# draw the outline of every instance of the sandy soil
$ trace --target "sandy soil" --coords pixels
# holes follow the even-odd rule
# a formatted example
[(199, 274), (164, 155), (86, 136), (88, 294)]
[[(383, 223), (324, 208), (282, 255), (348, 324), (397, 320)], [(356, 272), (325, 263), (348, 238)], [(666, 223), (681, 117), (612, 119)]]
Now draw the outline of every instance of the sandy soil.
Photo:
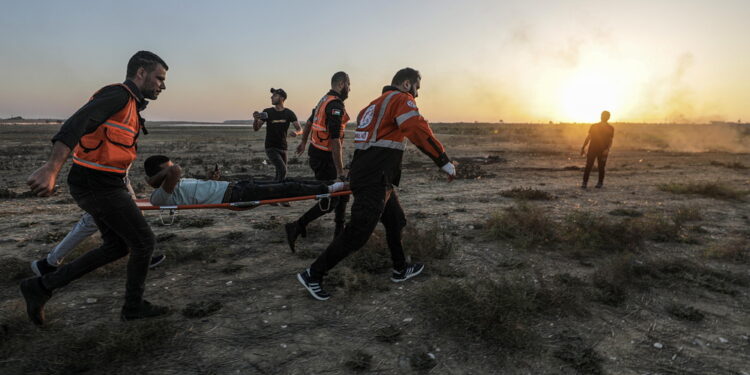
[[(293, 203), (291, 208), (265, 207), (240, 213), (221, 210), (179, 212), (175, 226), (161, 226), (157, 212), (145, 213), (158, 239), (157, 250), (170, 258), (149, 274), (146, 295), (153, 302), (172, 305), (174, 314), (148, 322), (121, 323), (118, 319), (124, 288), (124, 261), (120, 261), (92, 273), (56, 293), (47, 307), (48, 325), (40, 330), (27, 321), (17, 285), (20, 278), (31, 276), (28, 263), (45, 255), (81, 216), (64, 183), (69, 165), (61, 173), (59, 194), (48, 199), (23, 197), (25, 177), (46, 159), (56, 126), (4, 126), (0, 148), (0, 188), (3, 194), (0, 227), (0, 255), (4, 274), (0, 275), (0, 374), (77, 372), (114, 373), (318, 374), (322, 373), (547, 374), (603, 373), (610, 374), (750, 374), (750, 288), (744, 281), (729, 285), (730, 292), (702, 284), (657, 279), (647, 289), (631, 291), (623, 304), (616, 306), (586, 300), (587, 315), (545, 316), (529, 327), (542, 338), (536, 349), (509, 352), (479, 339), (459, 338), (434, 321), (419, 301), (424, 291), (444, 279), (468, 284), (477, 280), (522, 279), (554, 284), (563, 273), (590, 285), (590, 276), (621, 253), (584, 258), (550, 248), (525, 249), (491, 238), (485, 230), (488, 218), (517, 202), (499, 192), (526, 186), (552, 194), (555, 199), (535, 203), (557, 222), (576, 210), (604, 216), (616, 209), (630, 209), (649, 215), (669, 215), (687, 206), (700, 212), (702, 218), (690, 227), (691, 242), (647, 242), (645, 248), (631, 255), (635, 261), (688, 259), (716, 272), (749, 279), (748, 257), (733, 261), (705, 256), (707, 249), (728, 240), (748, 238), (748, 203), (660, 191), (659, 183), (716, 182), (746, 190), (750, 176), (747, 131), (733, 127), (618, 125), (604, 189), (579, 189), (584, 160), (577, 154), (586, 126), (447, 124), (435, 126), (436, 132), (468, 177), (447, 184), (435, 166), (411, 145), (406, 153), (400, 197), (411, 227), (427, 230), (438, 225), (456, 245), (448, 260), (426, 260), (426, 273), (404, 284), (390, 283), (388, 271), (365, 275), (370, 280), (365, 289), (352, 282), (330, 288), (334, 295), (328, 302), (314, 301), (294, 278), (332, 238), (332, 216), (311, 225), (308, 238), (299, 240), (297, 255), (289, 252), (281, 226), (306, 211), (313, 202)], [(264, 160), (262, 132), (254, 133), (247, 128), (175, 128), (152, 126), (150, 135), (141, 137), (138, 162), (132, 173), (137, 192), (144, 197), (151, 191), (142, 182), (141, 162), (150, 154), (165, 153), (179, 161), (188, 176), (203, 176), (205, 168), (218, 163), (228, 180), (250, 175), (274, 175)], [(598, 365), (587, 369), (554, 354), (573, 344), (573, 352), (592, 347)], [(665, 310), (672, 304), (691, 306), (706, 317), (698, 323), (679, 319)], [(310, 177), (306, 156), (290, 161), (289, 176)], [(215, 312), (205, 315), (184, 313), (191, 303), (214, 303)], [(137, 337), (144, 339), (127, 347), (110, 338)], [(97, 235), (80, 245), (79, 253), (95, 247), (99, 241)], [(393, 340), (382, 338), (388, 329), (397, 331)], [(376, 251), (382, 238), (361, 251)], [(345, 262), (340, 268), (350, 270), (355, 266)]]

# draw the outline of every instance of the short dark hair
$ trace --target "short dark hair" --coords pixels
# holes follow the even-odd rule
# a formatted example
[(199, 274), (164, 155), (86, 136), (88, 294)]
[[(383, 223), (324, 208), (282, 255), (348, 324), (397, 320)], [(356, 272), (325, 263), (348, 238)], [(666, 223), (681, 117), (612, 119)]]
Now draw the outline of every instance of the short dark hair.
[(337, 84), (349, 81), (349, 77), (348, 74), (342, 71), (339, 71), (334, 74), (331, 79), (331, 86), (333, 86)]
[(139, 68), (143, 67), (147, 72), (152, 72), (156, 68), (157, 64), (163, 66), (165, 70), (169, 69), (167, 65), (160, 57), (153, 53), (149, 51), (139, 51), (130, 58), (127, 67), (127, 77), (129, 78), (134, 77), (137, 72)]
[(144, 165), (145, 172), (148, 177), (152, 177), (157, 174), (162, 170), (161, 165), (162, 164), (170, 161), (169, 157), (162, 155), (153, 155), (145, 160)]
[(400, 70), (395, 74), (392, 80), (391, 85), (395, 86), (399, 85), (408, 80), (413, 84), (418, 80), (422, 79), (421, 78), (420, 72), (412, 68), (407, 67)]

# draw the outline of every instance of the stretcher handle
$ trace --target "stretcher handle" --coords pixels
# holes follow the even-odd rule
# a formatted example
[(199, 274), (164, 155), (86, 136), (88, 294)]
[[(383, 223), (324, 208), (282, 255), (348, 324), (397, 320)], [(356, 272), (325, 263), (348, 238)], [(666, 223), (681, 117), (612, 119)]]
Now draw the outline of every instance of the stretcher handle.
[[(177, 209), (175, 208), (170, 207), (168, 208), (161, 208), (159, 211), (159, 217), (162, 225), (166, 226), (170, 226), (174, 224), (177, 214)], [(164, 220), (164, 216), (163, 215), (165, 211), (168, 211), (169, 222), (168, 223)]]

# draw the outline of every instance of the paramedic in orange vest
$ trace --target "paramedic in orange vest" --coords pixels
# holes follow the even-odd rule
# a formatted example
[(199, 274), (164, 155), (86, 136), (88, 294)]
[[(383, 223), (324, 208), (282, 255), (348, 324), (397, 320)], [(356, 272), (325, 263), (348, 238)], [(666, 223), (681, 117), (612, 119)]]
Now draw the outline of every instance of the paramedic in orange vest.
[(124, 306), (121, 311), (121, 320), (131, 320), (162, 315), (168, 312), (168, 308), (151, 304), (143, 298), (146, 277), (155, 243), (155, 238), (148, 224), (126, 189), (123, 178), (136, 157), (137, 141), (140, 134), (146, 132), (140, 113), (147, 105), (146, 99), (156, 100), (161, 91), (165, 90), (167, 64), (155, 54), (147, 51), (138, 51), (128, 62), (125, 83), (106, 86), (95, 93), (88, 102), (67, 120), (52, 139), (53, 145), (51, 156), (47, 162), (28, 177), (27, 183), (38, 196), (50, 196), (53, 192), (58, 174), (71, 153), (73, 162), (67, 180), (71, 196), (81, 208), (93, 216), (103, 241), (101, 246), (41, 277), (30, 278), (22, 281), (20, 287), (26, 303), (28, 316), (37, 326), (45, 323), (44, 306), (54, 291), (98, 268), (130, 254), (127, 266), (127, 275)]
[(429, 125), (419, 112), (415, 100), (418, 94), (421, 78), (419, 72), (409, 67), (396, 72), (390, 86), (383, 87), (383, 94), (358, 114), (354, 141), (355, 149), (350, 170), (350, 186), (354, 196), (351, 211), (351, 218), (344, 230), (315, 261), (308, 269), (298, 274), (297, 278), (315, 299), (326, 300), (331, 296), (321, 287), (323, 276), (349, 254), (360, 249), (368, 240), (379, 221), (383, 223), (393, 263), (392, 282), (402, 282), (421, 273), (425, 266), (418, 263), (410, 264), (406, 262), (401, 240), (401, 232), (407, 221), (394, 188), (400, 183), (402, 158), (407, 138), (422, 152), (432, 159), (442, 171), (446, 173), (450, 182), (455, 176), (455, 167), (448, 157), (443, 146), (435, 137)]
[[(297, 149), (298, 155), (303, 152), (309, 136), (310, 144), (308, 152), (310, 166), (314, 172), (316, 180), (328, 182), (338, 179), (342, 181), (346, 180), (348, 172), (344, 169), (343, 156), (343, 144), (345, 127), (350, 118), (345, 109), (344, 102), (347, 98), (350, 91), (350, 81), (348, 75), (344, 72), (336, 72), (331, 79), (331, 90), (324, 95), (313, 110), (302, 135), (302, 139)], [(317, 203), (297, 220), (285, 225), (287, 238), (291, 251), (295, 252), (295, 241), (299, 235), (306, 236), (306, 227), (309, 223), (331, 211), (335, 211), (335, 223), (334, 238), (343, 230), (347, 205), (349, 196), (333, 197), (324, 211)]]

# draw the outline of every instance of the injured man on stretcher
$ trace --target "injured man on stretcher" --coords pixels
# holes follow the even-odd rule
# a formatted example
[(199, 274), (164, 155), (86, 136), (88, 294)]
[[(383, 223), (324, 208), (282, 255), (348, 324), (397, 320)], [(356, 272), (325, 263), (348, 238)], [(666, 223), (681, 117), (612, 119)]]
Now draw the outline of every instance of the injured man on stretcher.
[(147, 183), (156, 189), (151, 195), (150, 200), (151, 204), (157, 206), (176, 205), (211, 204), (252, 201), (325, 194), (345, 190), (349, 187), (343, 182), (336, 182), (329, 185), (319, 181), (305, 181), (288, 179), (282, 182), (274, 181), (245, 180), (237, 181), (218, 181), (219, 172), (215, 171), (209, 180), (203, 180), (191, 178), (182, 178), (182, 169), (165, 155), (155, 155), (148, 158), (144, 163)]

